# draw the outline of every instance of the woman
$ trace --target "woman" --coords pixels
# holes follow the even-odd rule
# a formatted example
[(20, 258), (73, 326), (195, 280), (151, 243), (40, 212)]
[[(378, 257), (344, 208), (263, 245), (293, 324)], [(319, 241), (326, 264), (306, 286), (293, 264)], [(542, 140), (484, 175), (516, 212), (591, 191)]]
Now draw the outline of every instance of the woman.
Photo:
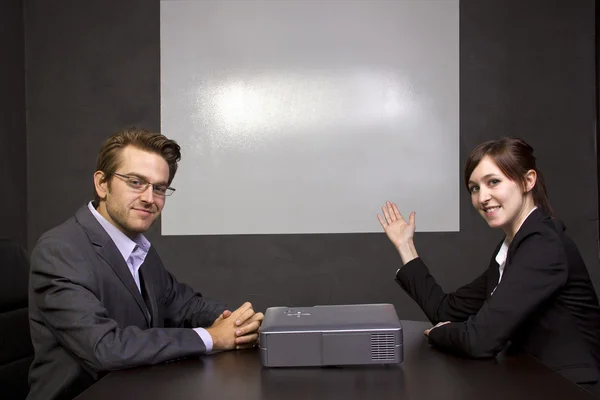
[(529, 353), (545, 364), (576, 383), (594, 384), (599, 378), (600, 354), (600, 309), (597, 297), (583, 261), (573, 241), (565, 235), (565, 225), (553, 218), (542, 176), (536, 166), (532, 147), (519, 138), (503, 138), (482, 143), (472, 151), (467, 161), (464, 178), (474, 207), (492, 228), (501, 228), (506, 236), (493, 253), (489, 267), (482, 275), (453, 293), (444, 293), (418, 255), (413, 242), (415, 227), (415, 212), (405, 221), (395, 204), (387, 202), (378, 218), (388, 237), (398, 250), (404, 265), (397, 273), (397, 280), (402, 287), (419, 305), (435, 326), (425, 332), (431, 344), (445, 351), (471, 358), (484, 358), (493, 357), (511, 342), (511, 351)]

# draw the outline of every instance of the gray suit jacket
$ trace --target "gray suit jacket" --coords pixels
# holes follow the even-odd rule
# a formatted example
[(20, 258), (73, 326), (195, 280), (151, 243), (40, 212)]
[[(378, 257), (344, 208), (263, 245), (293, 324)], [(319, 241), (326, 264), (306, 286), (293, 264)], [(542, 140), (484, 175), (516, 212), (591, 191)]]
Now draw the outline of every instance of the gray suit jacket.
[(189, 357), (196, 357), (206, 353), (204, 344), (192, 327), (208, 327), (226, 307), (222, 304), (205, 298), (188, 286), (180, 283), (165, 269), (153, 246), (140, 269), (142, 295), (138, 289), (124, 259), (114, 243), (85, 205), (69, 220), (46, 233), (40, 238), (32, 252), (29, 295), (29, 312), (31, 336), (35, 352), (35, 357), (30, 370), (30, 391), (28, 399), (71, 399), (91, 385), (108, 371), (158, 363)]

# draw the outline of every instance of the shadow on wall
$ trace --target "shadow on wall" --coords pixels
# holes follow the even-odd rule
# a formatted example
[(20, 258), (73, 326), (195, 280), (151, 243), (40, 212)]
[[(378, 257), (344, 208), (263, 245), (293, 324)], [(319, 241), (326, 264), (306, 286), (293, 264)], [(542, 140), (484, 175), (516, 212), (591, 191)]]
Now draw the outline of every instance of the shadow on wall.
[(7, 239), (0, 239), (0, 267), (3, 278), (0, 282), (0, 331), (0, 391), (2, 398), (18, 400), (26, 398), (28, 391), (28, 371), (33, 358), (33, 349), (30, 336), (28, 317), (28, 287), (29, 261), (23, 248)]

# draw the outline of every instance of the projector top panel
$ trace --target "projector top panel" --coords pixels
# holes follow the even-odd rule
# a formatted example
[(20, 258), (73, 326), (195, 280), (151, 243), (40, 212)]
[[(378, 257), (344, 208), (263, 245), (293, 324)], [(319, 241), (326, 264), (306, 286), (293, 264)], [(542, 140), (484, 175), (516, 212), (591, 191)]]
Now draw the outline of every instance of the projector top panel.
[(324, 331), (354, 330), (367, 329), (400, 329), (401, 325), (393, 304), (361, 304), (359, 305), (336, 305), (305, 307), (271, 307), (266, 310), (264, 319), (260, 330), (262, 334), (277, 332), (317, 330)]

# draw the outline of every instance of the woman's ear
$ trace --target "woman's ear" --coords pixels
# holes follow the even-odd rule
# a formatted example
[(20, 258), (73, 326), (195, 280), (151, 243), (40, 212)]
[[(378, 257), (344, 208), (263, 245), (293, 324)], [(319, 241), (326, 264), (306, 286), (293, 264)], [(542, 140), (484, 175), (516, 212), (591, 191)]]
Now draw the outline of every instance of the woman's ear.
[(535, 186), (537, 179), (537, 173), (535, 170), (531, 169), (525, 174), (525, 192), (527, 193), (531, 191)]
[(105, 176), (104, 172), (100, 171), (96, 171), (94, 174), (94, 182), (95, 190), (97, 194), (100, 199), (105, 199), (108, 192), (108, 182), (105, 178)]

